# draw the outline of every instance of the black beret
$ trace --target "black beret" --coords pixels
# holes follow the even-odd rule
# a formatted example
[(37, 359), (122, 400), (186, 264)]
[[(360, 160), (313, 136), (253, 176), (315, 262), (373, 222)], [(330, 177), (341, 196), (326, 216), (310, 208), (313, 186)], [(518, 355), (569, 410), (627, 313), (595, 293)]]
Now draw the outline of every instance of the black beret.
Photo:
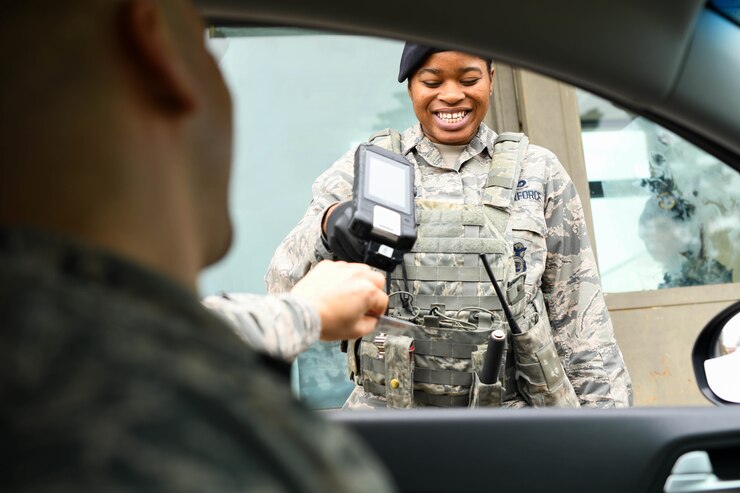
[(398, 78), (398, 82), (402, 82), (412, 75), (429, 55), (447, 50), (432, 47), (414, 43), (407, 42), (404, 47), (401, 58)]

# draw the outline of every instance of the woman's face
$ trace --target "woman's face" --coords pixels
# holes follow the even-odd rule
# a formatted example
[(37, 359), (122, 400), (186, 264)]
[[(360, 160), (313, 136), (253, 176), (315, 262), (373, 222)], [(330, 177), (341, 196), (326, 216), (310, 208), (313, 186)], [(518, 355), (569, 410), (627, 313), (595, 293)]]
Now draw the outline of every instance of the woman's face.
[(412, 77), (407, 88), (417, 117), (425, 134), (432, 142), (451, 145), (467, 144), (475, 135), (488, 110), (492, 86), (493, 69), (489, 74), (485, 61), (473, 55), (454, 51), (445, 51), (430, 55)]

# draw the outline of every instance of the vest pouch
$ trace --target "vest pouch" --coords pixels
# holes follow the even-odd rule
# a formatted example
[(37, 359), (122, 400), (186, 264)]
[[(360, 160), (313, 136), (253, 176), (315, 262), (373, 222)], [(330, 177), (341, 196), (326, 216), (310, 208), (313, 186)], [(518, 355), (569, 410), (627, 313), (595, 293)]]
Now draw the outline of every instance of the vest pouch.
[(516, 374), (516, 380), (519, 391), (531, 406), (540, 407), (548, 406), (567, 407), (581, 407), (570, 381), (566, 376), (561, 360), (557, 353), (552, 336), (549, 321), (546, 316), (540, 316), (535, 310), (528, 307), (527, 311), (529, 316), (520, 326), (525, 332), (521, 334), (512, 334), (512, 344), (515, 358)]
[(413, 373), (414, 369), (413, 348), (414, 340), (410, 337), (398, 335), (389, 335), (385, 341), (384, 352), (386, 383), (385, 381), (387, 404), (388, 408), (405, 409), (414, 407), (414, 390)]
[[(413, 361), (409, 361), (413, 386), (414, 407), (465, 407), (469, 405), (470, 391), (473, 380), (472, 353), (480, 349), (482, 344), (486, 343), (490, 331), (501, 326), (498, 324), (480, 329), (465, 330), (442, 326), (436, 327), (417, 325), (411, 329), (394, 329), (393, 335), (375, 333), (364, 337), (360, 346), (360, 355), (362, 382), (364, 390), (369, 393), (384, 397), (401, 392), (404, 379), (391, 374), (389, 370), (404, 375), (404, 371), (396, 371), (396, 366), (387, 360), (393, 338), (406, 337), (408, 341), (413, 341), (413, 352), (407, 342), (402, 345), (407, 355), (413, 355)], [(388, 388), (394, 378), (398, 379), (398, 388)], [(400, 358), (404, 363), (397, 366), (404, 367), (406, 360)], [(406, 395), (411, 395), (411, 389), (407, 389)]]
[(525, 285), (526, 277), (526, 273), (514, 274), (512, 267), (512, 272), (509, 276), (514, 278), (506, 285), (505, 294), (509, 304), (510, 309), (515, 318), (524, 312), (528, 303), (526, 293)]
[(499, 382), (492, 384), (483, 384), (479, 379), (476, 373), (473, 378), (473, 383), (471, 387), (470, 396), (469, 408), (488, 407), (501, 407), (503, 390), (503, 385)]
[(504, 393), (501, 381), (501, 377), (504, 373), (506, 357), (502, 357), (502, 364), (499, 374), (499, 379), (496, 383), (490, 384), (485, 384), (480, 381), (478, 374), (482, 369), (487, 346), (481, 346), (484, 348), (472, 353), (473, 379), (470, 391), (470, 395), (469, 408), (484, 407), (501, 407)]

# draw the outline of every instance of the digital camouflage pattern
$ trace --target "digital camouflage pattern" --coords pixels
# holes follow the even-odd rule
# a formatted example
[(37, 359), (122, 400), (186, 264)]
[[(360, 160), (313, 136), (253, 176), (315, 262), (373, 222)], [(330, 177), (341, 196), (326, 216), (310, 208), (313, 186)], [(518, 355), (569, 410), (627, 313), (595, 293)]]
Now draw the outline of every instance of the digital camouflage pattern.
[[(528, 148), (528, 139), (522, 134), (503, 134), (495, 138), (493, 153), (482, 193), (481, 204), (450, 204), (445, 201), (424, 200), (423, 209), (417, 209), (418, 238), (410, 254), (405, 255), (404, 265), (393, 273), (392, 290), (397, 291), (407, 284), (407, 278), (422, 291), (411, 288), (413, 299), (404, 299), (404, 295), (394, 297), (394, 316), (405, 317), (410, 313), (418, 327), (403, 331), (393, 330), (394, 335), (401, 333), (414, 338), (413, 362), (414, 405), (427, 407), (497, 406), (519, 399), (536, 406), (578, 407), (579, 401), (554, 350), (550, 328), (546, 316), (538, 317), (545, 311), (539, 291), (533, 303), (525, 297), (524, 272), (516, 274), (515, 247), (505, 237), (518, 183), (520, 164)], [(501, 302), (497, 296), (479, 257), (478, 253), (485, 253), (499, 285), (504, 287), (506, 303), (519, 324), (533, 327), (515, 338), (509, 333), (509, 344), (519, 348), (504, 369), (499, 401), (494, 399), (496, 387), (483, 386), (476, 377), (475, 355), (496, 327), (506, 330)], [(356, 382), (375, 394), (386, 394), (388, 407), (397, 407), (391, 395), (399, 390), (388, 386), (390, 374), (398, 370), (375, 356), (372, 342), (364, 340), (359, 349), (362, 370)], [(355, 353), (348, 353), (348, 364), (352, 365)], [(444, 287), (432, 293), (425, 286)], [(527, 323), (535, 316), (538, 322)], [(377, 145), (388, 145), (381, 140)]]
[(477, 350), (471, 354), (471, 363), (474, 370), (473, 376), (474, 380), (471, 390), (469, 407), (473, 408), (478, 407), (500, 407), (503, 402), (503, 387), (500, 380), (492, 384), (485, 384), (481, 382), (478, 375), (483, 371), (486, 349)]
[(290, 361), (320, 339), (321, 321), (314, 307), (288, 294), (272, 296), (262, 296), (240, 293), (224, 293), (220, 295), (208, 296), (202, 300), (204, 306), (225, 318), (240, 337), (255, 350), (285, 361)]
[(412, 352), (414, 343), (413, 339), (407, 336), (388, 335), (384, 344), (384, 352), (383, 359), (386, 367), (387, 389), (386, 397), (389, 407), (401, 409), (406, 409), (414, 407), (413, 390), (414, 392), (413, 381), (414, 364)]
[[(554, 154), (538, 146), (530, 145), (521, 162), (520, 174), (513, 197), (513, 205), (505, 237), (514, 247), (515, 264), (524, 277), (524, 303), (530, 311), (540, 304), (537, 315), (547, 318), (552, 346), (581, 405), (593, 407), (620, 407), (630, 405), (632, 400), (631, 383), (620, 351), (617, 345), (601, 288), (597, 269), (589, 243), (581, 205), (574, 186)], [(487, 195), (489, 171), (496, 134), (483, 124), (452, 167), (446, 165), (437, 148), (423, 134), (419, 124), (402, 133), (403, 154), (416, 166), (416, 206), (423, 211), (427, 202), (448, 203), (450, 209), (464, 205), (477, 205), (505, 198)], [(287, 291), (320, 260), (332, 257), (321, 241), (321, 221), (327, 208), (334, 203), (352, 198), (354, 148), (317, 179), (313, 187), (313, 200), (305, 216), (278, 248), (266, 276), (269, 292), (276, 293)], [(456, 292), (455, 282), (415, 282), (411, 290), (414, 294)], [(436, 259), (434, 253), (415, 258), (414, 264), (463, 266), (465, 255)], [(504, 407), (519, 407), (525, 402), (518, 390), (506, 389), (508, 395)], [(521, 325), (524, 332), (533, 328), (540, 319), (525, 311)], [(477, 295), (487, 295), (491, 286), (482, 281)], [(366, 391), (357, 389), (349, 399), (354, 401)]]
[(393, 490), (375, 460), (349, 431), (325, 422), (298, 403), (290, 393), (286, 378), (270, 367), (278, 363), (252, 351), (223, 322), (201, 306), (193, 294), (173, 282), (126, 261), (43, 233), (0, 231), (0, 402), (0, 453), (6, 466), (0, 481), (0, 491), (212, 492), (383, 491)]

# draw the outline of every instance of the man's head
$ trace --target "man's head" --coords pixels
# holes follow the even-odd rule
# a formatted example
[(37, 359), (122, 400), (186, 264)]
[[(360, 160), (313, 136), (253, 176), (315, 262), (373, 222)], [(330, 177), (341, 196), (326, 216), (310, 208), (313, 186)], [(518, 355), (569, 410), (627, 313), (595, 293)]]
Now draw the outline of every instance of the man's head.
[(231, 156), (231, 100), (217, 67), (206, 49), (203, 24), (188, 0), (30, 0), (9, 5), (0, 21), (0, 62), (8, 76), (3, 78), (0, 148), (3, 154), (0, 193), (0, 223), (56, 230), (128, 255), (191, 284), (199, 269), (223, 256), (230, 242), (231, 230), (227, 209), (227, 193)]
[(402, 57), (399, 73), (399, 83), (408, 78), (408, 91), (417, 117), (426, 136), (435, 143), (454, 145), (467, 144), (475, 135), (487, 112), (493, 87), (493, 72), (490, 62), (478, 56), (462, 52), (437, 49), (407, 42)]

